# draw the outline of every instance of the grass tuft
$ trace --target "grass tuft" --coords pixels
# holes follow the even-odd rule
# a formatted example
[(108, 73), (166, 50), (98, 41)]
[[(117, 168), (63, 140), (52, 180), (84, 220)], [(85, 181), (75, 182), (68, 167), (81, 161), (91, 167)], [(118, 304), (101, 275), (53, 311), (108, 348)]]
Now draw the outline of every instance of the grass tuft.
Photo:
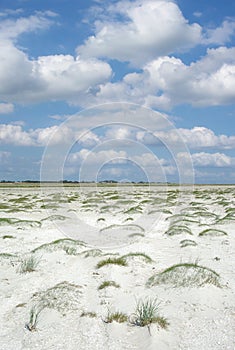
[(180, 247), (183, 248), (189, 246), (197, 246), (197, 243), (195, 241), (188, 239), (184, 239), (186, 240), (182, 240), (180, 243)]
[(99, 285), (98, 290), (101, 290), (107, 287), (113, 286), (111, 287), (119, 288), (120, 286), (120, 285), (113, 281), (105, 281), (103, 282), (102, 282), (100, 286)]
[(191, 231), (187, 226), (183, 225), (177, 225), (173, 224), (173, 225), (169, 227), (169, 228), (165, 233), (166, 235), (171, 236), (182, 234), (188, 234), (192, 235), (192, 232)]
[(2, 239), (11, 239), (16, 238), (14, 236), (10, 235), (4, 235), (3, 237), (2, 235)]
[(118, 258), (110, 258), (102, 260), (99, 262), (98, 263), (96, 267), (99, 268), (100, 268), (106, 265), (113, 264), (121, 266), (127, 266), (127, 264), (126, 260), (122, 257)]
[(40, 261), (40, 258), (34, 256), (34, 255), (30, 255), (32, 256), (25, 258), (24, 261), (23, 259), (19, 268), (19, 272), (22, 273), (32, 272), (35, 271)]
[(125, 258), (134, 257), (141, 257), (146, 261), (144, 262), (151, 263), (153, 262), (152, 258), (147, 255), (147, 254), (139, 252), (135, 252), (133, 253), (129, 253), (122, 256), (122, 258), (127, 259)]
[(30, 313), (29, 322), (25, 324), (26, 329), (27, 329), (32, 332), (32, 331), (36, 331), (36, 328), (38, 323), (38, 319), (40, 314), (44, 307), (42, 304), (37, 304), (39, 305), (35, 305), (30, 309)]
[(108, 314), (106, 318), (106, 319), (102, 320), (106, 323), (113, 323), (111, 322), (115, 321), (119, 323), (122, 323), (127, 322), (128, 318), (129, 317), (125, 314), (118, 311), (113, 313), (110, 312), (110, 310), (108, 310)]
[(95, 318), (97, 317), (97, 314), (94, 312), (87, 312), (83, 311), (80, 316), (80, 317), (84, 317)]
[(143, 327), (147, 326), (150, 333), (150, 328), (151, 324), (155, 323), (159, 325), (161, 328), (165, 328), (166, 329), (169, 324), (167, 320), (163, 317), (159, 315), (158, 314), (159, 308), (159, 304), (156, 299), (149, 298), (145, 300), (140, 299), (137, 303), (135, 312), (130, 318), (130, 323), (137, 326)]

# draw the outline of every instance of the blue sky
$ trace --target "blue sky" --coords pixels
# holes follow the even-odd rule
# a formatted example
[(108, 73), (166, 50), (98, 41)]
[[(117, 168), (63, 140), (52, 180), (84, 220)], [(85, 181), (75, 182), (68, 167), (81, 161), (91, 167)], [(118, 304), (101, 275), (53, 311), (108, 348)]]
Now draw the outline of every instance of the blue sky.
[(112, 179), (122, 181), (174, 181), (204, 183), (235, 183), (235, 3), (227, 0), (223, 1), (158, 0), (112, 1), (19, 0), (11, 1), (2, 0), (0, 8), (0, 179), (11, 180), (39, 180), (41, 175), (44, 179), (97, 180)]

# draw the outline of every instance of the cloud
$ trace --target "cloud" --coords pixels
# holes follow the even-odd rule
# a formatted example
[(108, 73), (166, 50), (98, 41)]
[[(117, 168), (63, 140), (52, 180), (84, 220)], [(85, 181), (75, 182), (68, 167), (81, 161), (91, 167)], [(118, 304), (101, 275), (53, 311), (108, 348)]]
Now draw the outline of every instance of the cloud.
[[(231, 157), (228, 156), (223, 153), (211, 153), (201, 152), (199, 153), (195, 153), (191, 155), (193, 163), (195, 167), (216, 167), (220, 168), (227, 167), (234, 167), (235, 165), (235, 158)], [(185, 153), (179, 153), (177, 157), (178, 161), (182, 164), (182, 163), (187, 162), (190, 155)]]
[[(133, 66), (142, 67), (151, 61), (163, 56), (184, 51), (199, 45), (223, 45), (231, 40), (235, 31), (235, 20), (232, 18), (227, 18), (219, 27), (211, 28), (203, 28), (197, 23), (190, 23), (183, 15), (179, 7), (174, 1), (166, 0), (138, 0), (134, 1), (120, 1), (107, 7), (105, 11), (101, 13), (96, 9), (95, 13), (98, 18), (95, 23), (95, 33), (87, 39), (84, 44), (77, 48), (77, 53), (85, 57), (95, 57), (111, 59), (116, 59), (123, 62), (131, 62)], [(202, 14), (195, 11), (194, 16), (199, 18)]]
[[(103, 15), (99, 12), (95, 27), (95, 34), (87, 39), (84, 44), (77, 49), (77, 56), (67, 55), (51, 55), (32, 58), (18, 47), (17, 41), (22, 34), (47, 29), (56, 23), (55, 19), (57, 14), (51, 11), (37, 12), (28, 17), (23, 17), (20, 12), (0, 14), (0, 100), (5, 104), (20, 103), (38, 103), (46, 101), (64, 101), (74, 105), (85, 106), (113, 101), (128, 101), (154, 108), (169, 109), (176, 105), (183, 104), (191, 104), (195, 106), (206, 106), (223, 105), (233, 103), (235, 96), (235, 48), (220, 47), (216, 49), (208, 49), (206, 56), (188, 65), (180, 59), (173, 56), (167, 56), (199, 44), (204, 45), (220, 45), (229, 41), (235, 32), (235, 20), (228, 18), (217, 28), (203, 28), (196, 23), (192, 24), (185, 19), (178, 6), (174, 1), (166, 0), (137, 0), (135, 1), (122, 1), (109, 4)], [(111, 64), (107, 63), (103, 58), (128, 61), (142, 69), (125, 75), (123, 79), (117, 82), (111, 82), (113, 75)]]
[(72, 100), (76, 103), (76, 98), (79, 98), (78, 94), (82, 94), (91, 88), (105, 81), (110, 78), (112, 72), (110, 67), (107, 63), (94, 59), (83, 60), (78, 57), (75, 58), (70, 55), (56, 55), (52, 56), (47, 56), (39, 57), (35, 65), (39, 78), (44, 82), (46, 91), (44, 93), (46, 98), (50, 100), (56, 100), (65, 99), (69, 101)]
[(107, 63), (94, 59), (81, 60), (70, 55), (64, 55), (44, 56), (40, 57), (36, 60), (30, 60), (26, 54), (18, 49), (10, 41), (3, 41), (0, 45), (0, 99), (11, 102), (27, 103), (58, 100), (63, 100), (72, 101), (78, 104), (82, 95), (86, 93), (90, 88), (106, 81), (110, 78), (112, 72), (110, 67)]
[(16, 16), (22, 13), (23, 13), (23, 9), (19, 8), (14, 10), (12, 9), (6, 9), (0, 12), (0, 17)]
[[(190, 149), (204, 148), (223, 149), (235, 149), (235, 136), (220, 135), (216, 135), (212, 130), (205, 127), (195, 127), (191, 129), (180, 128), (176, 130), (171, 130), (167, 132), (155, 132), (156, 139), (155, 137), (155, 143), (158, 142), (158, 137), (162, 142), (167, 142), (172, 145), (176, 144), (180, 142), (185, 142)], [(145, 138), (145, 134), (139, 136), (142, 136), (143, 141), (148, 142)]]
[[(5, 40), (14, 40), (24, 33), (28, 32), (32, 32), (40, 30), (49, 28), (53, 24), (52, 17), (54, 17), (52, 12), (38, 12), (34, 15), (27, 17), (22, 17), (15, 19), (4, 19), (0, 21), (0, 39)], [(21, 13), (19, 10), (18, 13), (12, 13), (8, 11), (6, 14), (8, 15)]]
[(97, 103), (103, 103), (111, 100), (118, 101), (128, 100), (148, 107), (165, 109), (169, 109), (176, 105), (183, 104), (190, 104), (194, 106), (211, 106), (231, 104), (234, 103), (235, 95), (235, 48), (220, 47), (216, 49), (208, 49), (206, 56), (199, 60), (188, 65), (184, 64), (181, 59), (173, 57), (164, 56), (150, 62), (143, 67), (143, 71), (139, 73), (134, 72), (126, 75), (121, 81), (112, 83), (101, 84), (98, 91), (94, 94), (89, 96), (90, 102)]
[(89, 180), (97, 180), (97, 178), (104, 176), (125, 177), (126, 179), (137, 178), (141, 173), (150, 181), (165, 181), (168, 175), (174, 175), (176, 172), (176, 167), (168, 161), (164, 159), (160, 159), (151, 152), (136, 154), (133, 155), (127, 151), (111, 149), (107, 150), (90, 151), (89, 149), (83, 149), (78, 152), (73, 153), (69, 155), (63, 172), (71, 174), (79, 174), (81, 179), (89, 177)]
[(11, 103), (0, 103), (0, 114), (8, 114), (13, 112), (14, 110), (14, 105)]
[[(126, 123), (120, 119), (120, 125), (114, 124), (110, 119), (110, 126), (107, 122), (107, 116), (110, 114), (104, 112), (102, 120), (98, 118), (98, 114), (93, 118), (83, 115), (76, 117), (74, 115), (74, 120), (69, 120), (62, 124), (44, 128), (31, 129), (27, 131), (23, 130), (24, 122), (18, 121), (11, 124), (0, 124), (0, 143), (19, 145), (46, 146), (50, 140), (50, 145), (65, 144), (69, 143), (72, 145), (76, 143), (84, 147), (93, 147), (102, 143), (111, 142), (115, 145), (119, 144), (128, 147), (136, 147), (141, 144), (148, 146), (154, 145), (159, 146), (166, 145), (172, 149), (179, 146), (191, 149), (211, 149), (226, 150), (235, 149), (235, 136), (222, 135), (217, 135), (209, 128), (196, 126), (191, 129), (169, 127), (163, 114), (161, 119), (159, 114), (155, 113), (151, 116), (155, 117), (155, 121), (149, 116), (147, 124), (148, 114), (139, 112), (138, 119), (134, 119), (135, 114), (132, 115), (130, 110), (130, 115), (133, 125), (128, 125), (126, 118)], [(122, 117), (121, 112), (117, 112), (117, 119)], [(144, 123), (146, 119), (146, 129), (140, 128)], [(149, 124), (152, 121), (151, 129), (148, 131)], [(94, 126), (89, 130), (89, 124)], [(114, 111), (113, 116), (116, 116)]]
[(110, 19), (104, 18), (95, 22), (96, 28), (95, 35), (91, 36), (86, 40), (84, 45), (78, 47), (76, 51), (84, 57), (105, 57), (109, 59), (116, 59), (122, 61), (127, 61), (137, 66), (141, 66), (155, 58), (161, 56), (194, 46), (200, 42), (202, 38), (202, 29), (197, 23), (189, 24), (187, 20), (183, 17), (182, 13), (175, 2), (166, 0), (144, 0), (140, 1), (122, 1), (108, 7), (107, 11)]
[(37, 12), (33, 15), (26, 17), (0, 19), (0, 100), (11, 103), (27, 103), (48, 101), (63, 100), (79, 104), (78, 100), (91, 89), (96, 89), (96, 86), (107, 81), (111, 77), (112, 71), (108, 63), (99, 60), (94, 58), (89, 58), (85, 60), (71, 55), (55, 55), (41, 56), (37, 58), (30, 58), (25, 52), (18, 48), (17, 42), (22, 34), (47, 29), (55, 23), (55, 18), (57, 14), (51, 11)]
[(110, 149), (111, 150), (102, 150), (97, 152), (91, 151), (88, 149), (83, 149), (78, 152), (69, 155), (69, 163), (75, 163), (80, 164), (84, 162), (89, 165), (94, 165), (96, 164), (101, 165), (107, 162), (112, 162), (112, 164), (114, 164), (119, 163), (119, 159), (126, 159), (128, 154), (124, 151), (118, 151)]
[(235, 20), (231, 18), (231, 19), (223, 21), (222, 25), (221, 26), (214, 29), (207, 29), (206, 32), (206, 38), (204, 39), (204, 43), (207, 44), (213, 43), (214, 44), (223, 45), (231, 40), (231, 39), (234, 35), (235, 31)]
[(35, 144), (31, 137), (29, 133), (25, 131), (23, 131), (21, 126), (14, 125), (8, 124), (1, 124), (0, 127), (0, 143), (7, 144), (11, 144), (21, 146), (30, 146), (35, 145)]

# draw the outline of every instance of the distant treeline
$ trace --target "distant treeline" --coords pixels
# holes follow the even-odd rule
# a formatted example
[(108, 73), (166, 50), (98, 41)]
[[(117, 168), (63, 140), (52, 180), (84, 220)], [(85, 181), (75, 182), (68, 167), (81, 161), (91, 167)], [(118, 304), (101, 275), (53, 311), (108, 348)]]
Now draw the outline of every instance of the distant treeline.
[[(0, 183), (30, 183), (34, 184), (41, 183), (69, 183), (73, 184), (84, 183), (97, 183), (94, 181), (74, 181), (70, 180), (52, 181), (48, 181), (30, 180), (14, 181), (8, 180), (1, 180)], [(99, 183), (105, 183), (109, 184), (124, 183), (114, 180), (103, 180), (98, 182)], [(144, 184), (147, 182), (141, 181), (130, 181), (125, 183), (140, 184)]]

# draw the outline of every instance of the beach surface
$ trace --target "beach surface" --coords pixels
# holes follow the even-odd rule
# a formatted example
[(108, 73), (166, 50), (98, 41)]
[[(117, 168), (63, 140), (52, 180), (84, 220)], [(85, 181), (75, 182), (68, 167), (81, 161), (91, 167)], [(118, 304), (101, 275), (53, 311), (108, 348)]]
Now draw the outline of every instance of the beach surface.
[[(11, 185), (0, 188), (0, 293), (1, 300), (0, 319), (0, 350), (38, 349), (45, 350), (133, 349), (206, 350), (235, 350), (235, 186), (194, 186), (132, 185), (66, 186), (45, 185), (41, 186), (17, 186)], [(150, 301), (155, 303), (157, 320), (143, 327), (138, 321), (137, 306)], [(118, 313), (122, 315), (118, 320), (110, 316)]]

